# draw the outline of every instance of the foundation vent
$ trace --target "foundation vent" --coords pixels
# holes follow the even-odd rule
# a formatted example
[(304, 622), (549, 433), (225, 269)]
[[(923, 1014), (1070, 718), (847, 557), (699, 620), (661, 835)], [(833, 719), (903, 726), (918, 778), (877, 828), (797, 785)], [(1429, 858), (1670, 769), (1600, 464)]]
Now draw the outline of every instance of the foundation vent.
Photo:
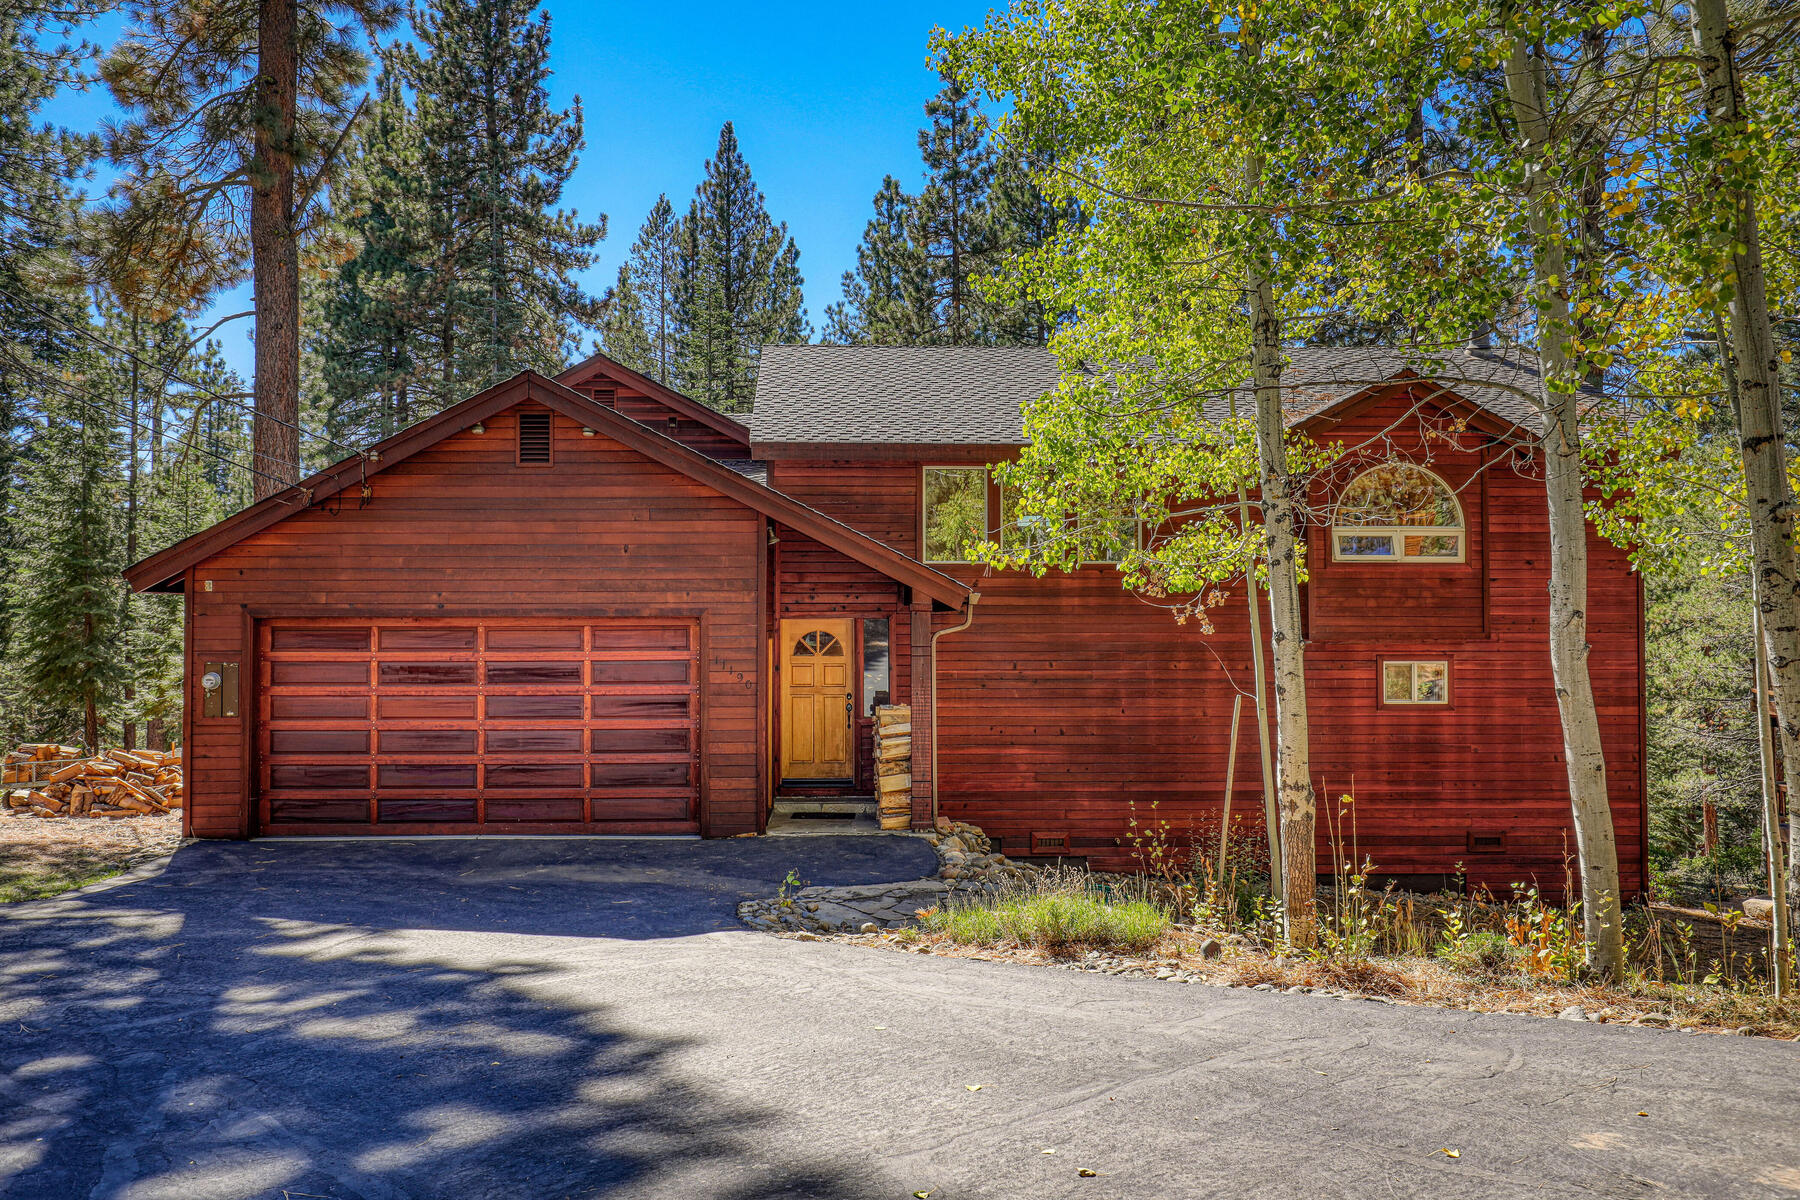
[(1070, 850), (1070, 838), (1066, 832), (1035, 832), (1031, 833), (1031, 855), (1064, 855)]

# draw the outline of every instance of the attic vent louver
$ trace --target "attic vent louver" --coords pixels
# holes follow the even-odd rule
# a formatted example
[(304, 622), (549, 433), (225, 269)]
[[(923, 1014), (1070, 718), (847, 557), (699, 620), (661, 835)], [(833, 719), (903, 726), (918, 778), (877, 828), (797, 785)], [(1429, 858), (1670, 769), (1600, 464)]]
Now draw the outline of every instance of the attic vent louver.
[(552, 460), (551, 453), (551, 430), (552, 414), (545, 412), (521, 412), (519, 416), (518, 439), (518, 464), (550, 464)]

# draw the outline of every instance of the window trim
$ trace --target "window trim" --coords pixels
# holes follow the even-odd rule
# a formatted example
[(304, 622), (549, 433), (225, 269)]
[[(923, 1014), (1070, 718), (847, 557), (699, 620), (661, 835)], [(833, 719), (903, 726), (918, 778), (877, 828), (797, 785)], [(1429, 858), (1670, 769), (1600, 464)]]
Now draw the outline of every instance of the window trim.
[[(1368, 472), (1383, 466), (1399, 465), (1422, 472), (1444, 488), (1456, 510), (1458, 522), (1453, 526), (1340, 525), (1336, 520), (1338, 504), (1333, 505), (1332, 520), (1326, 530), (1330, 543), (1331, 562), (1355, 564), (1459, 565), (1468, 562), (1468, 521), (1465, 509), (1454, 488), (1438, 474), (1423, 465), (1402, 460), (1373, 463), (1358, 473), (1343, 490), (1345, 494)], [(1453, 556), (1431, 555), (1406, 555), (1404, 536), (1456, 536), (1458, 552)], [(1340, 549), (1340, 536), (1388, 536), (1399, 553), (1391, 555), (1343, 554)]]
[[(1378, 707), (1382, 709), (1427, 713), (1453, 710), (1456, 706), (1458, 689), (1455, 680), (1455, 656), (1450, 654), (1403, 656), (1397, 655), (1377, 657), (1375, 683)], [(1444, 667), (1445, 697), (1444, 701), (1389, 700), (1386, 693), (1386, 675), (1390, 665), (1418, 666), (1439, 664)], [(1414, 672), (1413, 685), (1416, 691), (1417, 679)]]
[(954, 471), (979, 474), (982, 478), (983, 516), (982, 521), (983, 537), (993, 538), (994, 485), (991, 472), (986, 464), (950, 463), (926, 463), (921, 465), (918, 477), (918, 537), (919, 561), (931, 566), (974, 566), (979, 564), (967, 558), (939, 559), (929, 557), (929, 519), (926, 481), (929, 473), (936, 471)]

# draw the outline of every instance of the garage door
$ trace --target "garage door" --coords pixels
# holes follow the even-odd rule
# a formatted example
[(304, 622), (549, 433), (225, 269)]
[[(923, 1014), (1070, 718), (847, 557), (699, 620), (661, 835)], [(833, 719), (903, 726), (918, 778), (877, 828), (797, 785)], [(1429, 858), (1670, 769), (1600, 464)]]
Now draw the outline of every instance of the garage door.
[(694, 624), (596, 621), (416, 621), (371, 622), (264, 622), (259, 626), (257, 771), (262, 828), (269, 832), (601, 832), (625, 828), (691, 832), (698, 828), (698, 636)]

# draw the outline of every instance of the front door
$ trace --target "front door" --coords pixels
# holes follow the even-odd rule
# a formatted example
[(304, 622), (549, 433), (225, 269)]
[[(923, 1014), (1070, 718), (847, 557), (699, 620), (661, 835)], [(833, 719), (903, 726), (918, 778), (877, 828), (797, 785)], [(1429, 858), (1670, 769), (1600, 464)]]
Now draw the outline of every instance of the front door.
[(852, 622), (848, 620), (788, 620), (782, 622), (782, 673), (784, 688), (782, 774), (788, 780), (851, 780), (854, 774), (854, 756), (850, 734), (854, 704)]

